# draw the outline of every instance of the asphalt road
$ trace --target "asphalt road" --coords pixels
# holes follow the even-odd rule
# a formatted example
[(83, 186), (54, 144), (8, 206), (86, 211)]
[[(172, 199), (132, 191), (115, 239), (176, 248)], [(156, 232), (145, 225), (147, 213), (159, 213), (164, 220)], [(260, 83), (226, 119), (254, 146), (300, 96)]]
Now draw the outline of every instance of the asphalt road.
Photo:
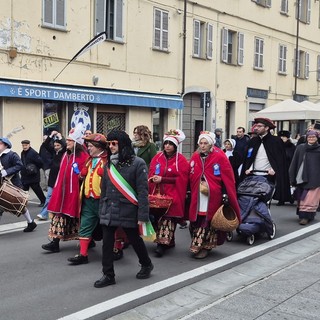
[[(41, 245), (47, 242), (48, 222), (42, 223), (31, 233), (21, 232), (26, 223), (22, 217), (18, 218), (6, 213), (0, 223), (0, 250), (1, 254), (0, 267), (1, 272), (0, 279), (0, 319), (48, 320), (61, 318), (70, 319), (88, 319), (90, 315), (95, 319), (105, 319), (109, 316), (125, 311), (145, 302), (149, 301), (214, 273), (211, 269), (203, 272), (199, 277), (189, 277), (185, 281), (177, 282), (170, 280), (202, 267), (206, 270), (206, 266), (218, 262), (242, 252), (256, 248), (255, 255), (264, 254), (263, 244), (274, 241), (263, 237), (257, 240), (253, 246), (248, 246), (243, 239), (235, 236), (233, 241), (215, 249), (206, 260), (196, 260), (191, 257), (188, 251), (190, 241), (188, 229), (178, 229), (176, 236), (176, 247), (168, 251), (163, 258), (155, 258), (153, 252), (155, 245), (151, 243), (146, 243), (155, 267), (150, 279), (138, 280), (134, 277), (139, 268), (137, 259), (131, 247), (125, 250), (124, 258), (115, 263), (117, 285), (99, 289), (93, 287), (93, 282), (101, 277), (101, 242), (89, 252), (89, 265), (71, 266), (67, 263), (67, 258), (78, 253), (77, 242), (73, 241), (61, 243), (61, 252), (52, 254), (42, 250)], [(276, 240), (302, 228), (297, 222), (294, 205), (287, 205), (282, 207), (271, 206), (271, 214), (277, 226)], [(40, 212), (36, 202), (30, 201), (29, 209), (33, 218)], [(149, 290), (150, 286), (161, 288), (158, 292), (153, 291), (138, 298), (140, 290)], [(105, 312), (100, 305), (109, 301), (115, 308), (109, 306), (109, 311)], [(82, 309), (88, 312), (78, 316)], [(215, 272), (224, 271), (222, 267)], [(239, 263), (243, 262), (239, 257)], [(247, 260), (252, 258), (248, 255)]]

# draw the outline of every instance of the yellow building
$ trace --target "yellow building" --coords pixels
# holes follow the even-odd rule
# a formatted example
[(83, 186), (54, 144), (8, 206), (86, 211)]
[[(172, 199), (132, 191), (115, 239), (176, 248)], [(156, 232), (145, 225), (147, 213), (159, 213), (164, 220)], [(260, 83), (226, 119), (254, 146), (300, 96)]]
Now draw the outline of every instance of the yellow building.
[[(182, 128), (188, 137), (183, 144), (183, 151), (187, 157), (194, 151), (198, 134), (202, 129), (213, 130), (217, 127), (224, 128), (224, 139), (235, 133), (237, 126), (250, 127), (254, 112), (286, 99), (318, 101), (319, 97), (320, 65), (319, 1), (307, 0), (286, 1), (256, 0), (201, 0), (197, 1), (179, 0), (80, 0), (2, 1), (0, 15), (0, 55), (1, 67), (0, 90), (0, 134), (3, 135), (23, 125), (25, 129), (11, 137), (16, 149), (22, 138), (29, 138), (37, 148), (42, 140), (42, 135), (56, 129), (65, 135), (74, 122), (80, 121), (94, 131), (106, 133), (115, 128), (126, 130), (131, 135), (135, 125), (145, 124), (161, 138), (166, 129)], [(93, 37), (106, 31), (106, 39), (70, 61)], [(297, 128), (297, 124), (288, 123), (288, 127)], [(298, 24), (296, 17), (298, 13), (301, 19)]]

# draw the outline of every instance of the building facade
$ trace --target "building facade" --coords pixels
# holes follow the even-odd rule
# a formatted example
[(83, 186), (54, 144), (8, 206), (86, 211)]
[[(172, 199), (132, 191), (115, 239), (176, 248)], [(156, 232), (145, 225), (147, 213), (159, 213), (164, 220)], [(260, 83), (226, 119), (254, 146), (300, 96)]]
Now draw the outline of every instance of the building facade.
[[(14, 144), (26, 137), (37, 147), (41, 144), (43, 134), (56, 130), (66, 134), (70, 127), (79, 121), (94, 131), (106, 133), (115, 128), (126, 130), (130, 135), (135, 125), (146, 124), (160, 139), (167, 129), (182, 127), (187, 137), (183, 144), (182, 150), (188, 158), (196, 147), (197, 138), (201, 130), (214, 130), (217, 126), (224, 129), (223, 137), (228, 138), (240, 126), (250, 128), (254, 113), (283, 100), (290, 98), (315, 102), (319, 100), (320, 62), (320, 32), (319, 1), (307, 0), (284, 1), (278, 0), (202, 0), (198, 1), (180, 0), (136, 0), (44, 0), (30, 3), (12, 0), (2, 2), (0, 16), (0, 59), (1, 67), (0, 90), (0, 134), (4, 135), (16, 128), (23, 126), (24, 130), (12, 136)], [(85, 52), (80, 51), (89, 41), (102, 32), (106, 34), (106, 39)], [(284, 122), (279, 129), (297, 130), (298, 123)]]

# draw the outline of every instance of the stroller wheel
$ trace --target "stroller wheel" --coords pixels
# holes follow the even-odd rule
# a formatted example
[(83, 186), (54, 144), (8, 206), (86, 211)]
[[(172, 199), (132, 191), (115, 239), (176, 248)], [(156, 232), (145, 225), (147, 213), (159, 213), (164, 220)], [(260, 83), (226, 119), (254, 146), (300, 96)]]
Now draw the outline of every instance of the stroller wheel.
[(276, 234), (276, 226), (273, 222), (272, 227), (272, 234), (268, 235), (268, 237), (270, 240), (274, 239), (274, 238)]
[(232, 232), (227, 232), (227, 236), (226, 239), (229, 243), (230, 242), (233, 240), (233, 232), (231, 231)]
[(248, 245), (253, 245), (254, 241), (255, 243), (255, 237), (253, 233), (252, 235), (247, 237), (246, 240), (246, 241)]

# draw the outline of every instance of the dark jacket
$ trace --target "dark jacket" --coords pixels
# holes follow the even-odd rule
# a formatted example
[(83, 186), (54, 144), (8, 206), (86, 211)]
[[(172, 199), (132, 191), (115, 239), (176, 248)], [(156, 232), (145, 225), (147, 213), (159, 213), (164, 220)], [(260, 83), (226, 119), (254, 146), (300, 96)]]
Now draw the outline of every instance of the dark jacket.
[(121, 167), (117, 164), (116, 168), (122, 176), (131, 186), (137, 192), (138, 206), (133, 204), (123, 196), (118, 189), (114, 186), (109, 177), (107, 171), (107, 166), (102, 179), (101, 194), (99, 212), (101, 224), (109, 226), (119, 226), (127, 228), (137, 228), (137, 221), (142, 221), (147, 222), (149, 219), (148, 185), (147, 174), (148, 170), (145, 161), (138, 157), (134, 156), (133, 162), (129, 165), (125, 165)]
[[(39, 150), (39, 154), (43, 162), (43, 170), (47, 170), (50, 169), (52, 162), (53, 158), (53, 154), (47, 149), (45, 145), (45, 140), (41, 145)], [(49, 136), (50, 140), (53, 140), (50, 138)]]
[(0, 158), (1, 163), (4, 169), (7, 173), (7, 177), (12, 176), (11, 182), (16, 186), (22, 188), (22, 183), (20, 179), (19, 173), (22, 168), (23, 168), (23, 164), (18, 154), (17, 153), (10, 150), (8, 153), (3, 153)]
[(258, 136), (251, 139), (248, 144), (247, 153), (246, 157), (243, 164), (241, 176), (242, 181), (246, 176), (245, 171), (249, 169), (254, 162), (259, 148), (262, 142), (264, 145), (268, 159), (272, 167), (275, 172), (275, 176), (270, 176), (271, 180), (275, 179), (276, 185), (275, 193), (273, 198), (280, 201), (287, 202), (291, 200), (289, 177), (288, 169), (286, 159), (286, 155), (283, 141), (278, 136), (273, 136), (269, 133), (262, 138), (262, 139)]
[[(39, 183), (40, 181), (40, 169), (42, 168), (43, 164), (42, 160), (40, 156), (34, 149), (30, 147), (27, 151), (22, 151), (21, 154), (21, 158), (23, 165), (23, 167), (21, 171), (21, 180), (24, 185), (28, 184)], [(25, 167), (29, 164), (33, 164), (38, 168), (37, 173), (32, 175), (28, 175), (28, 173)]]

